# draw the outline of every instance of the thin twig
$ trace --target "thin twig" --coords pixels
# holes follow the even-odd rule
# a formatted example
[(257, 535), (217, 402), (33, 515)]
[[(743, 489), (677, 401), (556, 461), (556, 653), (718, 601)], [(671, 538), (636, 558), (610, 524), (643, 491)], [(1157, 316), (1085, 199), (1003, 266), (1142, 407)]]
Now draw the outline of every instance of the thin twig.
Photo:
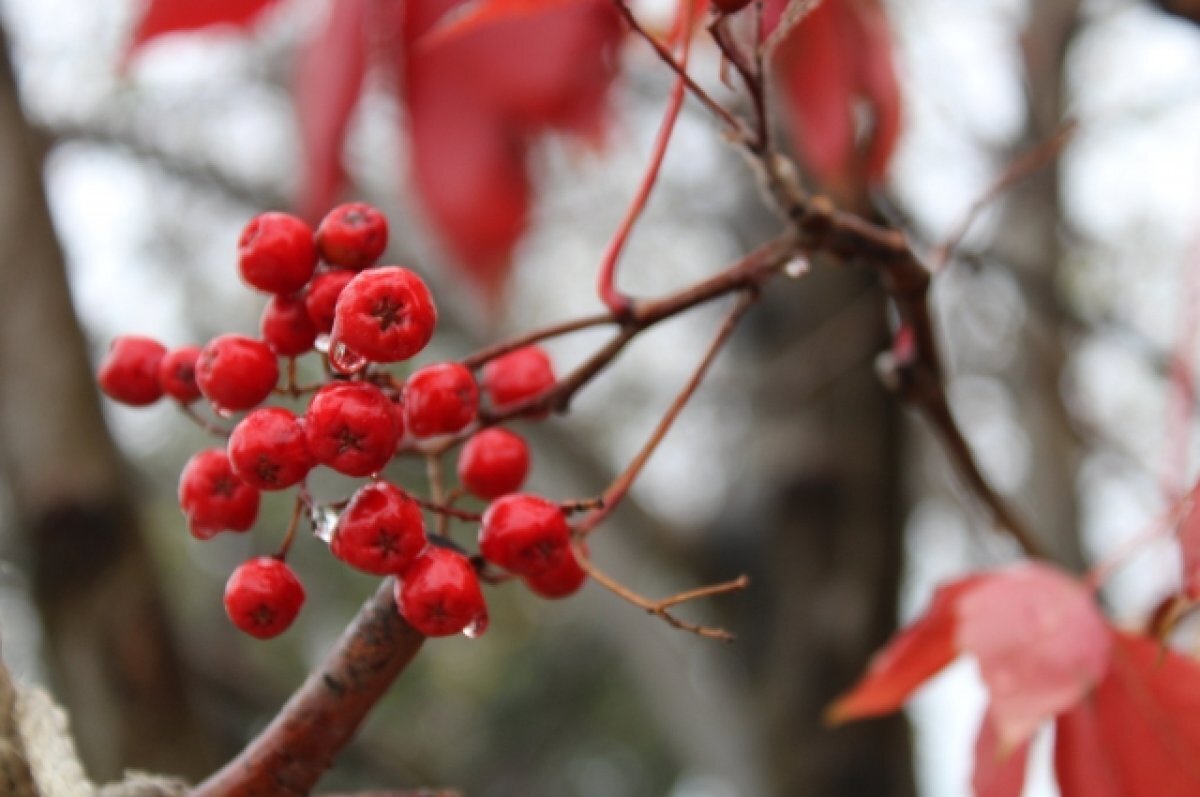
[(601, 313), (550, 325), (521, 334), (479, 350), (459, 361), (464, 367), (474, 370), (492, 360), (518, 349), (545, 340), (589, 328), (618, 323), (612, 313)]
[(297, 495), (285, 536), (274, 557), (282, 561), (286, 559), (294, 541), (301, 517), (308, 505), (304, 491), (300, 491)]
[[(445, 500), (445, 494), (441, 453), (427, 453), (426, 458), (426, 471), (432, 498), (432, 502), (427, 504), (414, 497), (423, 507), (430, 508), (434, 506), (443, 507)], [(438, 511), (436, 522), (436, 532), (442, 536), (448, 536), (449, 522), (449, 515), (444, 511)]]
[(206, 419), (197, 412), (192, 404), (185, 404), (179, 401), (178, 405), (182, 413), (200, 428), (209, 434), (226, 438), (230, 437), (232, 431)]
[(482, 520), (482, 513), (455, 508), (449, 501), (444, 502), (432, 501), (408, 492), (409, 497), (421, 507), (438, 515), (437, 534), (447, 537), (448, 525), (448, 520), (452, 518), (468, 522), (478, 522)]

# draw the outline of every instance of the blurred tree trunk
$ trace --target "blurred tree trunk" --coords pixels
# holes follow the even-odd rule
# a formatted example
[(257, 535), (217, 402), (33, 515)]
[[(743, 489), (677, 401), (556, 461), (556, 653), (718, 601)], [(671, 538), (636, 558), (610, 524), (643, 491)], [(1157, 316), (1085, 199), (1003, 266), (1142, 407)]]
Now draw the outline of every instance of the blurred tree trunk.
[(211, 765), (208, 749), (187, 701), (183, 678), (119, 456), (103, 422), (83, 336), (71, 302), (62, 255), (48, 209), (41, 175), (41, 150), (24, 117), (5, 40), (0, 42), (0, 165), (6, 178), (0, 184), (0, 290), (5, 310), (0, 315), (0, 469), (11, 493), (18, 534), (7, 541), (25, 545), (32, 575), (33, 595), (42, 617), (54, 692), (68, 710), (83, 756), (94, 778), (110, 779), (129, 766), (195, 777)]

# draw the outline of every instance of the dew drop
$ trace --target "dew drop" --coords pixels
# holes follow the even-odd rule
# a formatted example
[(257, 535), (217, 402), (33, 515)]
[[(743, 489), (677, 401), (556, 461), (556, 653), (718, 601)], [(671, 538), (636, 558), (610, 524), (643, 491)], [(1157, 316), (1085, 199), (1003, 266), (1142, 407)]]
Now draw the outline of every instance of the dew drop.
[(784, 268), (784, 273), (789, 277), (793, 279), (797, 279), (805, 275), (810, 269), (810, 263), (807, 257), (801, 256), (797, 256), (788, 261)]
[(320, 353), (324, 354), (328, 354), (330, 347), (330, 336), (323, 333), (317, 336), (314, 341), (313, 348)]
[(221, 419), (227, 420), (233, 418), (235, 414), (235, 411), (220, 406), (212, 403), (211, 407), (214, 415)]
[(192, 536), (199, 540), (206, 540), (210, 539), (220, 532), (221, 529), (205, 525), (198, 522), (192, 518), (188, 518), (187, 522), (188, 530)]
[(339, 518), (339, 513), (331, 507), (321, 507), (316, 510), (314, 520), (314, 536), (328, 544), (331, 540)]
[(463, 629), (463, 635), (470, 639), (475, 639), (483, 635), (487, 630), (489, 623), (489, 619), (486, 612), (479, 615)]
[(347, 375), (352, 375), (362, 370), (367, 364), (367, 358), (355, 352), (344, 343), (338, 340), (330, 340), (329, 359), (331, 367), (340, 374)]

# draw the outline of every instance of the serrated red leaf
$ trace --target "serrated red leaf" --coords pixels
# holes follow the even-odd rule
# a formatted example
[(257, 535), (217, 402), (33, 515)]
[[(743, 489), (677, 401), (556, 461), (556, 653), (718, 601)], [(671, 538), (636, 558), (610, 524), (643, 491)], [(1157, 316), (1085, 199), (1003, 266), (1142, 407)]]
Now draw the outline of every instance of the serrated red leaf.
[[(845, 198), (855, 197), (883, 179), (900, 133), (901, 100), (892, 59), (891, 38), (886, 16), (878, 0), (824, 0), (785, 33), (774, 52), (773, 67), (779, 77), (784, 109), (796, 151), (809, 170), (833, 192)], [(865, 142), (856, 141), (855, 110), (862, 103), (870, 110), (871, 128)], [(770, 36), (788, 3), (776, 0), (768, 3), (764, 32)]]
[(1049, 566), (1030, 561), (992, 575), (962, 596), (957, 606), (959, 622), (956, 639), (959, 650), (975, 655), (991, 698), (994, 723), (1002, 748), (1011, 750), (1028, 739), (1042, 723), (1075, 704), (1102, 679), (1109, 665), (1112, 636), (1089, 591), (1078, 581)]
[(972, 785), (974, 797), (1020, 797), (1024, 785), (1029, 747), (1029, 740), (1010, 750), (1003, 750), (990, 706), (982, 719), (976, 741)]
[(899, 709), (915, 689), (948, 665), (958, 654), (956, 643), (957, 605), (964, 595), (987, 577), (972, 576), (938, 588), (925, 614), (897, 635), (873, 657), (866, 673), (853, 689), (830, 706), (826, 713), (826, 721), (840, 723), (855, 719), (886, 714)]
[(1164, 648), (1150, 638), (1115, 631), (1111, 668), (1091, 698), (1059, 719), (1055, 755), (1056, 771), (1063, 797), (1190, 797), (1200, 793), (1200, 663)]
[(299, 203), (301, 215), (314, 222), (334, 204), (344, 181), (343, 150), (350, 120), (362, 90), (368, 62), (368, 0), (339, 0), (331, 5), (329, 18), (313, 38), (303, 45), (298, 55), (295, 78), (295, 99), (300, 126), (304, 171)]
[(134, 31), (130, 45), (130, 54), (146, 43), (162, 35), (178, 32), (192, 31), (219, 25), (226, 25), (244, 28), (249, 26), (269, 7), (276, 4), (279, 0), (150, 0)]

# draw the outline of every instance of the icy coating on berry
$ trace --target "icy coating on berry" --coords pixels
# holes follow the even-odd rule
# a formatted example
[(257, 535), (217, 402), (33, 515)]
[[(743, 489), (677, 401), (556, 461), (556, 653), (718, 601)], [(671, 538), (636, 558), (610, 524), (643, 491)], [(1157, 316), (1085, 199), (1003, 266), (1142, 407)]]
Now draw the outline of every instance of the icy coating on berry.
[(548, 354), (539, 346), (531, 345), (508, 353), (489, 362), (483, 367), (482, 384), (493, 406), (498, 409), (503, 409), (540, 395), (557, 383), (553, 365)]
[(254, 410), (235, 426), (228, 443), (227, 451), (234, 472), (245, 482), (261, 490), (280, 490), (299, 483), (311, 469), (313, 462), (308, 450), (305, 432), (300, 420), (286, 408), (271, 407)]
[(410, 625), (426, 636), (446, 636), (467, 631), (477, 637), (487, 626), (487, 609), (474, 568), (465, 556), (449, 549), (429, 546), (412, 564), (395, 586), (395, 595), (399, 612)]
[(539, 496), (526, 494), (511, 494), (498, 499), (491, 504), (484, 514), (479, 535), (480, 553), (489, 561), (519, 575), (535, 575), (559, 566), (563, 559), (570, 555), (570, 529), (559, 505)]
[(437, 312), (431, 295), (425, 283), (412, 271), (397, 265), (362, 271), (346, 285), (337, 302), (332, 333), (331, 347), (340, 342), (357, 355), (375, 362), (391, 362), (409, 359), (424, 349), (432, 337), (437, 319)]
[(388, 241), (388, 226), (386, 218), (379, 210), (366, 203), (347, 203), (339, 206), (330, 211), (321, 222), (316, 233), (316, 243), (322, 259), (328, 263), (350, 269), (360, 270), (374, 264), (385, 251)]
[(426, 545), (424, 519), (420, 506), (402, 490), (387, 482), (374, 482), (360, 488), (343, 511), (336, 527), (330, 548), (334, 556), (356, 568), (376, 575), (403, 574)]
[(528, 447), (523, 438), (509, 430), (497, 427), (483, 430), (469, 438), (460, 453), (457, 468), (459, 479), (465, 489), (477, 497), (488, 499), (497, 498), (520, 489), (528, 473), (530, 462)]
[(243, 532), (249, 530), (257, 518), (260, 498), (259, 490), (245, 482), (236, 475), (225, 451), (221, 449), (207, 449), (198, 452), (190, 458), (181, 473), (178, 492), (180, 506), (188, 521), (189, 531), (199, 539), (207, 539), (224, 530)]
[(479, 393), (474, 378), (469, 370), (457, 363), (440, 363), (421, 368), (409, 376), (404, 385), (403, 396), (406, 426), (410, 433), (418, 437), (428, 437), (457, 432), (469, 425), (477, 416)]
[(97, 372), (97, 381), (103, 392), (116, 401), (133, 406), (143, 406), (151, 404), (160, 399), (164, 391), (159, 379), (159, 366), (167, 351), (163, 345), (150, 338), (138, 336), (123, 336), (115, 339)]
[(224, 604), (227, 615), (236, 627), (248, 634), (260, 639), (276, 637), (290, 627), (301, 609), (306, 596), (303, 586), (291, 568), (282, 561), (267, 556), (246, 561), (236, 569), (227, 582), (224, 597)]
[(309, 450), (316, 461), (346, 475), (360, 477), (371, 475), (381, 470), (392, 457), (403, 431), (391, 401), (375, 386), (361, 382), (343, 382), (325, 386), (315, 395), (306, 413), (305, 431)]
[(250, 286), (269, 293), (289, 294), (299, 290), (309, 281), (317, 264), (317, 251), (311, 228), (302, 220), (289, 214), (277, 212), (267, 212), (254, 217), (243, 230), (238, 240), (238, 267), (243, 280)]
[(275, 388), (279, 374), (276, 357), (265, 343), (242, 335), (226, 334), (212, 339), (201, 350), (196, 369), (196, 380), (203, 394), (220, 410), (231, 411), (249, 410), (264, 401)]

